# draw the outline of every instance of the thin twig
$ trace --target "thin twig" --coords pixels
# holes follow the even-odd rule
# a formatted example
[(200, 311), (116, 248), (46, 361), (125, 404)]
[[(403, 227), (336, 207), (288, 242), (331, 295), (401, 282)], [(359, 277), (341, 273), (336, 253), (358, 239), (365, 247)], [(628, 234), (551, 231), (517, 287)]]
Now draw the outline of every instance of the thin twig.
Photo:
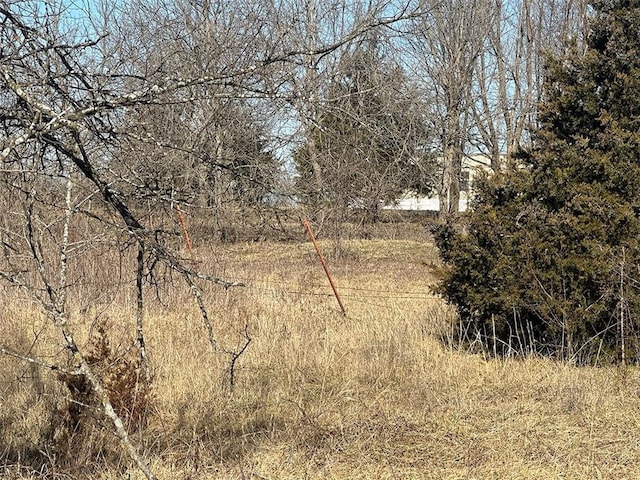
[(200, 310), (202, 319), (208, 334), (210, 344), (214, 350), (217, 350), (217, 342), (212, 324), (211, 324), (206, 306), (202, 298), (202, 292), (198, 286), (196, 285), (188, 271), (183, 269), (181, 272), (185, 281), (189, 286), (192, 294)]
[(241, 357), (248, 347), (252, 340), (248, 332), (248, 325), (245, 325), (244, 332), (245, 338), (245, 342), (243, 346), (237, 351), (233, 352), (231, 351), (227, 352), (231, 357), (229, 369), (229, 385), (232, 394), (235, 386), (235, 369), (236, 363), (240, 357)]
[(0, 353), (12, 357), (16, 358), (34, 365), (42, 367), (52, 371), (59, 372), (69, 375), (77, 376), (83, 374), (78, 370), (73, 370), (67, 369), (58, 365), (46, 363), (34, 357), (26, 355), (21, 354), (15, 351), (4, 346), (0, 346)]
[(139, 240), (138, 247), (137, 261), (136, 282), (137, 301), (136, 316), (136, 331), (137, 341), (140, 353), (140, 357), (144, 372), (146, 384), (150, 386), (151, 380), (151, 372), (146, 350), (146, 345), (144, 335), (143, 323), (144, 317), (143, 279), (144, 267), (144, 243)]

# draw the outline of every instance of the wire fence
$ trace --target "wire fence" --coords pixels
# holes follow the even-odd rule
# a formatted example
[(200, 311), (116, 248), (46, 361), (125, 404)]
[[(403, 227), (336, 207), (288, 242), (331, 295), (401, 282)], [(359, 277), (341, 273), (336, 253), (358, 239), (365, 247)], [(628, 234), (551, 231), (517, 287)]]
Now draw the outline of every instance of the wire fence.
[[(398, 304), (407, 301), (416, 301), (425, 302), (442, 301), (442, 297), (428, 291), (428, 286), (423, 290), (381, 289), (360, 287), (342, 286), (338, 285), (340, 296), (349, 302), (379, 308), (397, 308)], [(240, 279), (246, 290), (269, 294), (315, 297), (334, 297), (328, 284), (310, 283), (305, 284), (285, 282), (275, 282), (263, 280), (256, 280)]]

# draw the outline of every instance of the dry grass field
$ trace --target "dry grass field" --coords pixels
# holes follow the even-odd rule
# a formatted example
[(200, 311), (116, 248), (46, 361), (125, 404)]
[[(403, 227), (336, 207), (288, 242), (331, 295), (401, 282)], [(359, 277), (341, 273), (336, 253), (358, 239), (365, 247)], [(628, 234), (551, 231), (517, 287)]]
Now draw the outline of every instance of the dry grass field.
[[(247, 284), (227, 290), (211, 285), (204, 288), (220, 347), (230, 351), (243, 345), (245, 328), (253, 341), (235, 364), (235, 388), (229, 389), (229, 355), (212, 349), (195, 303), (179, 280), (149, 292), (145, 320), (154, 380), (148, 403), (146, 425), (132, 435), (160, 479), (298, 479), (640, 479), (640, 374), (633, 368), (578, 368), (541, 359), (491, 359), (446, 345), (453, 312), (430, 292), (437, 260), (437, 251), (426, 236), (421, 240), (344, 240), (340, 255), (333, 254), (331, 242), (322, 242), (348, 315), (342, 316), (309, 242), (198, 245), (196, 252), (202, 270)], [(0, 357), (0, 477), (11, 479), (60, 478), (143, 479), (120, 452), (109, 433), (94, 426), (71, 439), (72, 456), (63, 461), (59, 452), (42, 447), (48, 431), (68, 393), (50, 373), (9, 357)], [(119, 274), (106, 255), (83, 265), (83, 287), (76, 290), (72, 317), (83, 343), (98, 321), (108, 325), (112, 349), (125, 348), (134, 330), (135, 302), (132, 274)], [(36, 309), (14, 291), (3, 292), (1, 336), (19, 350), (36, 352), (45, 359), (59, 358), (62, 342), (50, 331)]]

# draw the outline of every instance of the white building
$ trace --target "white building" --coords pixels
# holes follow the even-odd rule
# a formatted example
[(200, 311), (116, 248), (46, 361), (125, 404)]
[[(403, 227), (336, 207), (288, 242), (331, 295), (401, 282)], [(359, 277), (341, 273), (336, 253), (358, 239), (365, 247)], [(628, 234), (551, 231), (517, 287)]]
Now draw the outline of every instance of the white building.
[[(466, 211), (468, 207), (469, 201), (473, 193), (473, 187), (474, 179), (480, 171), (490, 171), (491, 167), (490, 158), (484, 155), (473, 155), (463, 157), (460, 184), (460, 194), (459, 211)], [(430, 197), (419, 195), (415, 192), (407, 191), (392, 204), (382, 207), (388, 210), (417, 211), (432, 211), (436, 212), (440, 210), (440, 203), (436, 192)]]

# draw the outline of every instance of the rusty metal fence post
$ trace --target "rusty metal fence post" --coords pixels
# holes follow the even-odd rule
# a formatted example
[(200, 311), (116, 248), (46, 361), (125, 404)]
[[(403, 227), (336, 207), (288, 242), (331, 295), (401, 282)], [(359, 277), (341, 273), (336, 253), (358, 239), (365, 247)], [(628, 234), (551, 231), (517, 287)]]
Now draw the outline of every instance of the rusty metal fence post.
[(346, 316), (346, 311), (338, 292), (334, 282), (329, 271), (325, 260), (322, 254), (318, 243), (313, 233), (309, 222), (305, 219), (303, 223), (312, 241), (321, 264), (327, 277), (336, 299), (338, 303), (343, 314)]

